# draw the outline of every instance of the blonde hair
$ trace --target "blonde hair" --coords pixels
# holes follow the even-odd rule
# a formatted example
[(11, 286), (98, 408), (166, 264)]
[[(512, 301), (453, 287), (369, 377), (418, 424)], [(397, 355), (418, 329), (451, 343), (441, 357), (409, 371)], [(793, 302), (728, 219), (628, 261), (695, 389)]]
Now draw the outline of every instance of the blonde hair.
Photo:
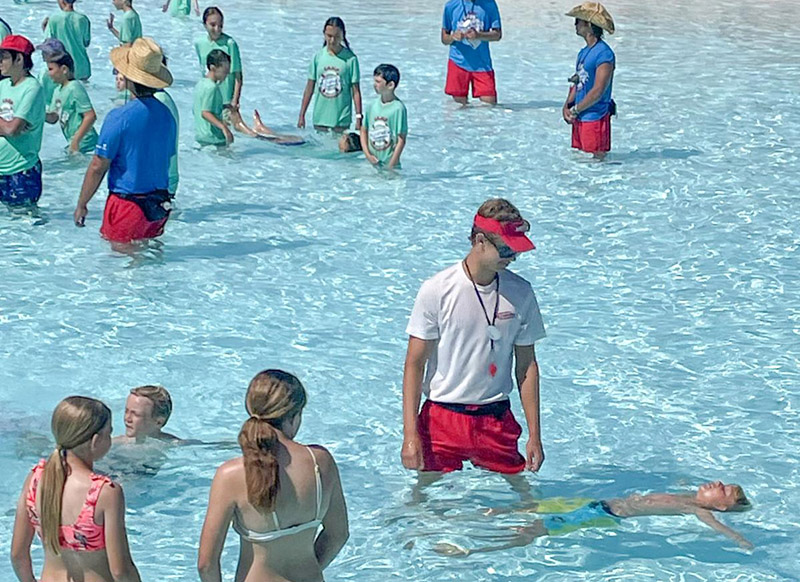
[(39, 496), (40, 500), (41, 528), (44, 548), (57, 555), (60, 553), (60, 534), (63, 491), (67, 476), (66, 452), (88, 441), (107, 425), (111, 418), (111, 410), (102, 402), (92, 398), (77, 396), (71, 396), (61, 401), (54, 410), (51, 421), (51, 429), (55, 438), (56, 448), (46, 462), (41, 480)]
[(733, 506), (726, 511), (737, 512), (741, 512), (750, 510), (752, 508), (752, 504), (747, 497), (742, 487), (734, 484), (733, 487), (736, 492), (736, 498)]
[[(493, 198), (485, 201), (478, 209), (477, 214), (485, 218), (489, 218), (502, 222), (513, 222), (522, 221), (529, 230), (531, 224), (522, 218), (521, 214), (517, 208), (508, 200), (501, 198)], [(498, 235), (483, 230), (473, 225), (470, 240), (474, 243), (476, 234), (480, 233), (489, 239), (496, 246), (502, 243), (502, 238)]]
[(148, 385), (133, 388), (130, 392), (131, 394), (149, 399), (153, 403), (152, 418), (163, 418), (165, 425), (171, 415), (173, 404), (169, 393), (163, 386)]
[(249, 503), (261, 511), (274, 511), (276, 497), (280, 487), (277, 458), (275, 452), (275, 447), (278, 441), (277, 429), (285, 422), (292, 419), (301, 413), (307, 401), (306, 392), (301, 382), (293, 375), (280, 370), (265, 370), (256, 375), (249, 384), (246, 399), (246, 407), (251, 416), (242, 426), (238, 439), (243, 454), (248, 498)]

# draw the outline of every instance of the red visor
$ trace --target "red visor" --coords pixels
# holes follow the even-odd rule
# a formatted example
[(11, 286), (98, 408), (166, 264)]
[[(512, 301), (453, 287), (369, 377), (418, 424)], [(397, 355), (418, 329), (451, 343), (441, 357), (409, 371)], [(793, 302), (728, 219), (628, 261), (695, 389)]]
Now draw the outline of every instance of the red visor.
[(522, 220), (506, 222), (501, 222), (494, 219), (484, 217), (476, 214), (474, 221), (474, 226), (483, 231), (499, 235), (502, 239), (514, 252), (519, 253), (529, 251), (535, 249), (535, 244), (524, 234), (528, 231), (529, 227), (527, 222)]

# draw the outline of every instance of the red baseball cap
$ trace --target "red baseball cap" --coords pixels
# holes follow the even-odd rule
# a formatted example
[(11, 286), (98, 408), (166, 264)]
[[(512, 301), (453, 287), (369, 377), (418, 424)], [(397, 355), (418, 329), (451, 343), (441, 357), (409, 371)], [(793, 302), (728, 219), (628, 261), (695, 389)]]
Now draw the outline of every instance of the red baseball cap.
[(34, 46), (25, 36), (11, 34), (5, 37), (0, 44), (0, 50), (13, 51), (21, 53), (29, 56), (35, 51)]
[(535, 245), (525, 234), (530, 228), (529, 222), (523, 220), (519, 220), (503, 222), (476, 214), (474, 220), (474, 226), (483, 231), (499, 235), (502, 239), (514, 252), (519, 253), (529, 251), (535, 249)]

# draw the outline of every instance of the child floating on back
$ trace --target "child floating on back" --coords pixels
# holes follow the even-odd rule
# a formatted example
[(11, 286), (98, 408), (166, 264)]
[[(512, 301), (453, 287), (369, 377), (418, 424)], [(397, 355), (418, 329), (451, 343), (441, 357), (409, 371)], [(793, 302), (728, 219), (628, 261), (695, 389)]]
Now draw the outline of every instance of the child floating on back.
[(228, 76), (231, 64), (231, 59), (228, 54), (219, 49), (212, 49), (206, 57), (207, 73), (196, 85), (194, 93), (194, 115), (196, 140), (202, 145), (224, 145), (232, 143), (234, 139), (233, 135), (227, 125), (222, 119), (223, 109), (223, 97), (219, 86)]
[[(530, 526), (515, 528), (516, 535), (506, 543), (498, 546), (465, 549), (449, 543), (440, 543), (433, 546), (436, 552), (447, 555), (469, 555), (474, 553), (494, 551), (526, 545), (538, 537), (559, 535), (580, 529), (595, 527), (614, 527), (622, 518), (662, 515), (666, 516), (683, 515), (695, 515), (701, 522), (738, 543), (741, 548), (749, 550), (754, 546), (736, 531), (718, 521), (712, 512), (742, 512), (750, 509), (751, 505), (740, 486), (716, 481), (703, 484), (695, 492), (680, 494), (654, 493), (643, 495), (636, 494), (623, 498), (592, 501), (566, 513), (551, 514), (542, 519), (538, 519)], [(545, 514), (544, 504), (540, 502), (526, 511)]]
[(95, 111), (85, 88), (82, 83), (74, 79), (74, 63), (72, 57), (64, 52), (59, 58), (48, 61), (48, 72), (55, 85), (55, 89), (46, 116), (46, 121), (51, 124), (59, 123), (63, 133), (68, 143), (68, 152), (73, 153), (90, 153), (94, 151), (99, 136), (93, 127), (97, 117)]
[(396, 97), (395, 92), (400, 79), (400, 74), (397, 68), (390, 64), (381, 64), (374, 71), (374, 88), (378, 96), (366, 109), (366, 124), (361, 127), (361, 144), (366, 158), (374, 165), (384, 166), (390, 169), (400, 167), (400, 157), (405, 146), (408, 129), (406, 108), (402, 101)]

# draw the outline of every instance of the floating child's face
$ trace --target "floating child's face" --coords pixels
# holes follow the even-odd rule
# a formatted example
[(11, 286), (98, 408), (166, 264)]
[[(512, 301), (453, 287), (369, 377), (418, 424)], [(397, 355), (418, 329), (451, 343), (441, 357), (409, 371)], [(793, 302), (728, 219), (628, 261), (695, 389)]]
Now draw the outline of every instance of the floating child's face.
[(729, 511), (733, 509), (742, 508), (749, 505), (743, 490), (740, 486), (732, 484), (724, 484), (718, 481), (703, 484), (698, 489), (696, 496), (698, 503), (704, 507), (721, 511)]
[(223, 19), (219, 14), (213, 13), (208, 16), (204, 25), (206, 29), (211, 40), (217, 40), (221, 36), (223, 29)]
[(342, 30), (336, 26), (329, 25), (324, 28), (324, 36), (327, 47), (332, 49), (337, 50), (342, 46), (343, 38)]
[(219, 82), (225, 80), (230, 72), (230, 68), (231, 66), (229, 62), (223, 62), (220, 66), (216, 66), (212, 65), (210, 68), (214, 81)]
[(64, 83), (67, 79), (68, 81), (69, 71), (68, 67), (60, 65), (56, 63), (52, 62), (48, 62), (47, 65), (48, 69), (48, 73), (50, 77), (54, 83), (59, 84)]

